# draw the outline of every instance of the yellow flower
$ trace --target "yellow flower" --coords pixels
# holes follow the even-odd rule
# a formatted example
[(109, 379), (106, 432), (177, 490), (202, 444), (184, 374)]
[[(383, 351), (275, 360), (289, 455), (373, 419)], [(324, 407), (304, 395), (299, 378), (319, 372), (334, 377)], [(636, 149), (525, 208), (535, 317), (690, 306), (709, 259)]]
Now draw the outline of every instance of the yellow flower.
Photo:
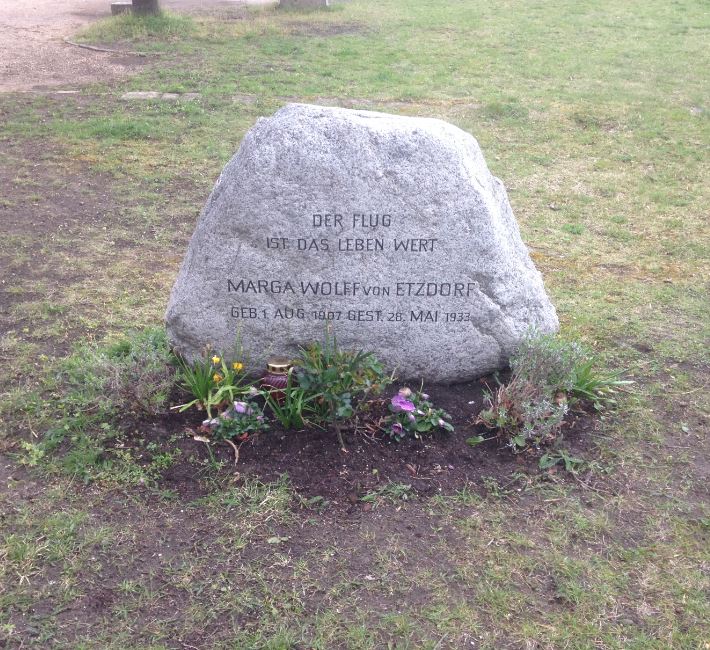
[(243, 363), (239, 362), (235, 362), (232, 364), (232, 368), (236, 371), (240, 371), (244, 368)]
[(212, 357), (212, 363), (215, 364), (219, 363), (221, 359), (220, 358), (220, 357), (215, 355), (215, 356)]
[(213, 380), (215, 383), (219, 383), (224, 378), (219, 373), (215, 373), (213, 376)]

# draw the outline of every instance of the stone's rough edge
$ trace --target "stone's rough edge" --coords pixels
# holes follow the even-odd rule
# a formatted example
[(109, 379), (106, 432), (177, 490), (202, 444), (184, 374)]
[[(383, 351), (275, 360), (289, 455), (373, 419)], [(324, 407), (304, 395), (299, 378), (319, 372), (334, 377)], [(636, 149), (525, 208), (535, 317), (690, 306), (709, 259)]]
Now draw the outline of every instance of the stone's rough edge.
[[(189, 358), (197, 357), (204, 347), (205, 338), (187, 323), (179, 307), (190, 304), (190, 296), (180, 299), (177, 294), (183, 280), (189, 282), (193, 265), (198, 266), (202, 260), (195, 260), (196, 250), (210, 234), (201, 231), (209, 225), (224, 225), (223, 219), (215, 224), (206, 224), (209, 218), (215, 221), (218, 210), (213, 210), (226, 194), (225, 212), (236, 212), (228, 199), (234, 199), (243, 189), (238, 183), (248, 184), (249, 171), (258, 173), (267, 153), (274, 153), (269, 136), (276, 134), (276, 149), (283, 133), (298, 133), (301, 125), (327, 118), (352, 124), (355, 119), (380, 124), (401, 125), (407, 122), (431, 128), (434, 135), (427, 133), (428, 137), (451, 136), (451, 143), (443, 139), (442, 149), (451, 154), (453, 142), (459, 158), (470, 166), (466, 179), (480, 186), (478, 192), (495, 201), (486, 216), (494, 226), (496, 210), (508, 238), (501, 241), (512, 250), (506, 251), (516, 264), (515, 268), (507, 270), (507, 279), (514, 287), (516, 280), (527, 283), (531, 291), (520, 306), (524, 317), (518, 318), (505, 314), (505, 295), (496, 297), (497, 277), (481, 276), (481, 298), (487, 299), (492, 307), (489, 325), (482, 324), (468, 337), (495, 349), (474, 369), (453, 367), (428, 372), (425, 366), (434, 359), (421, 357), (403, 368), (403, 376), (424, 376), (431, 380), (451, 383), (481, 376), (504, 366), (530, 324), (545, 332), (557, 331), (559, 325), (555, 310), (546, 295), (541, 275), (534, 265), (522, 240), (502, 183), (490, 174), (476, 141), (471, 135), (446, 122), (435, 118), (405, 117), (371, 111), (315, 106), (304, 104), (288, 104), (269, 118), (259, 118), (254, 126), (246, 135), (239, 149), (223, 170), (203, 210), (170, 298), (166, 319), (171, 342)], [(298, 343), (303, 344), (319, 337), (313, 334), (309, 339), (284, 343), (278, 351), (294, 354)], [(434, 352), (444, 358), (458, 351), (446, 349)], [(267, 350), (258, 356), (261, 366)], [(390, 333), (382, 335), (385, 341), (394, 337)], [(311, 333), (316, 333), (316, 325), (311, 325)], [(403, 345), (400, 351), (407, 355)], [(383, 359), (393, 365), (392, 359)]]

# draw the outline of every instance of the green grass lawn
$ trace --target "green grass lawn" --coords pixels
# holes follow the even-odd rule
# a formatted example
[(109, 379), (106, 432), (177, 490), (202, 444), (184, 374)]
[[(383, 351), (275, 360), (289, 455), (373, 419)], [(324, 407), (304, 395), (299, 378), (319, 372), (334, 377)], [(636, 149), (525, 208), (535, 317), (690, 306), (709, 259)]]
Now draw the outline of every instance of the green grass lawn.
[[(235, 19), (172, 16), (147, 22), (118, 17), (96, 24), (79, 37), (85, 41), (146, 53), (145, 64), (120, 83), (89, 86), (74, 94), (0, 94), (0, 361), (0, 642), (12, 648), (341, 648), (702, 649), (710, 647), (710, 514), (708, 229), (710, 104), (708, 87), (710, 14), (706, 3), (695, 0), (624, 2), (433, 0), (354, 0), (317, 12), (245, 11)], [(73, 450), (83, 464), (110, 452), (111, 464), (92, 475), (73, 473), (37, 445), (47, 431), (70, 422), (97, 439), (108, 432), (78, 418), (66, 398), (58, 411), (60, 361), (76, 344), (116, 338), (130, 328), (158, 325), (198, 212), (220, 171), (256, 119), (293, 100), (444, 118), (476, 136), (493, 173), (504, 181), (526, 242), (557, 307), (564, 337), (582, 340), (614, 367), (625, 368), (637, 383), (616, 411), (600, 419), (587, 478), (515, 473), (504, 486), (485, 478), (452, 494), (400, 500), (396, 488), (372, 510), (345, 516), (342, 504), (315, 508), (282, 481), (229, 480), (205, 467), (200, 498), (181, 498), (161, 485), (160, 469), (171, 462), (167, 448), (149, 472), (122, 448)], [(198, 101), (121, 101), (122, 93), (140, 90), (201, 93)]]

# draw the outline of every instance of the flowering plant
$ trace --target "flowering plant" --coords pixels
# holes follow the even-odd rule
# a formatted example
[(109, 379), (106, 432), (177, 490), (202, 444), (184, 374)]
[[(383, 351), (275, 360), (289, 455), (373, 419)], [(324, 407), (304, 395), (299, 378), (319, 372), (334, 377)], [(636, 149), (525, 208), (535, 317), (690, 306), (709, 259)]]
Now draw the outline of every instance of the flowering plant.
[(212, 440), (220, 440), (236, 438), (243, 441), (252, 433), (256, 433), (269, 429), (268, 424), (260, 407), (253, 402), (245, 401), (235, 401), (232, 406), (217, 417), (205, 420), (202, 425), (202, 429), (209, 434)]
[(398, 393), (391, 399), (389, 407), (391, 413), (385, 420), (385, 430), (394, 440), (399, 441), (408, 436), (412, 436), (416, 438), (421, 438), (421, 434), (427, 433), (438, 427), (453, 433), (454, 427), (449, 421), (452, 417), (443, 410), (434, 408), (427, 394), (420, 391), (413, 391), (407, 387), (399, 388)]
[(193, 406), (207, 411), (208, 418), (212, 420), (212, 409), (227, 401), (231, 401), (246, 390), (244, 383), (246, 379), (244, 365), (240, 360), (229, 363), (221, 356), (214, 354), (210, 357), (209, 352), (204, 358), (196, 360), (192, 365), (178, 357), (181, 373), (182, 387), (192, 395), (194, 399), (177, 407), (181, 412)]

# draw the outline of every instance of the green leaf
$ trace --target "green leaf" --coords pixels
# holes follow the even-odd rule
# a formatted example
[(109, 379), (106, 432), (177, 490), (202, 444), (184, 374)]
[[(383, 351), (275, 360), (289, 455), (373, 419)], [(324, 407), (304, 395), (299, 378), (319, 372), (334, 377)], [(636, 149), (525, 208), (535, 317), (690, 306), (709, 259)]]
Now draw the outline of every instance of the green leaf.
[(524, 437), (523, 433), (512, 438), (512, 442), (517, 446), (521, 448), (525, 446), (526, 442), (525, 435)]
[[(485, 437), (478, 435), (468, 438), (466, 441), (466, 443), (473, 447), (485, 441)], [(450, 429), (453, 430), (453, 427)]]
[(353, 410), (350, 405), (341, 405), (336, 411), (336, 417), (346, 419), (352, 416)]

